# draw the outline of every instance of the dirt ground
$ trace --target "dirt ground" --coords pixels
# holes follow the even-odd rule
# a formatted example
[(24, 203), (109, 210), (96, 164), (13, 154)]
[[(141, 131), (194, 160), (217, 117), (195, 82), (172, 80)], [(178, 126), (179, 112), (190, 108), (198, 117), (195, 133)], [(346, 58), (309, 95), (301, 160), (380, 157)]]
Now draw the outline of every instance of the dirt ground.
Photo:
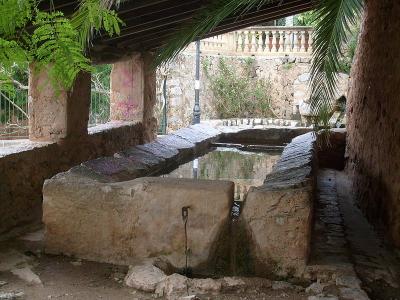
[[(5, 292), (21, 292), (25, 295), (21, 299), (41, 300), (46, 299), (78, 299), (82, 300), (103, 299), (118, 300), (153, 299), (157, 298), (155, 294), (140, 292), (124, 285), (124, 278), (129, 267), (79, 260), (70, 257), (47, 255), (43, 253), (42, 231), (21, 238), (0, 242), (0, 297)], [(284, 290), (275, 290), (264, 288), (250, 288), (244, 292), (213, 295), (199, 295), (199, 299), (227, 299), (238, 300), (253, 299), (257, 300), (268, 299), (288, 299), (297, 300), (308, 299), (304, 291)], [(25, 266), (29, 267), (39, 277), (42, 284), (30, 284), (12, 273), (10, 268), (21, 268)]]

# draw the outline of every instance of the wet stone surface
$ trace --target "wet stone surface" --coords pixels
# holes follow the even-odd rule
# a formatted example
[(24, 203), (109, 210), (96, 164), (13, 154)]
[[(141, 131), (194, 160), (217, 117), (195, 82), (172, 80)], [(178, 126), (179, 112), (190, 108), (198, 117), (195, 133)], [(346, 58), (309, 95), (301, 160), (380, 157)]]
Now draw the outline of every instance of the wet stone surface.
[(294, 138), (292, 142), (286, 146), (282, 153), (282, 155), (271, 173), (266, 178), (264, 184), (265, 188), (282, 188), (302, 186), (305, 181), (306, 183), (312, 174), (313, 154), (315, 142), (315, 135), (312, 133), (308, 133)]
[(136, 163), (136, 162), (147, 166), (147, 167), (146, 171), (148, 175), (152, 175), (150, 174), (158, 171), (164, 167), (166, 163), (165, 159), (156, 156), (147, 152), (140, 150), (135, 147), (134, 147), (127, 150), (120, 152), (117, 153), (113, 156), (119, 158), (119, 157), (126, 158)]
[(210, 135), (198, 130), (188, 127), (190, 128), (184, 128), (177, 131), (172, 134), (179, 137), (180, 137), (194, 144), (203, 142), (208, 139), (209, 139), (215, 136), (214, 135)]
[(136, 146), (137, 149), (141, 150), (154, 155), (160, 158), (167, 160), (169, 160), (173, 158), (179, 154), (178, 150), (174, 148), (168, 148), (160, 143), (156, 141), (151, 143)]
[(82, 163), (82, 165), (87, 167), (95, 172), (109, 177), (113, 179), (118, 181), (122, 181), (131, 180), (138, 177), (143, 176), (148, 169), (147, 165), (141, 162), (129, 160), (128, 158), (104, 157)]

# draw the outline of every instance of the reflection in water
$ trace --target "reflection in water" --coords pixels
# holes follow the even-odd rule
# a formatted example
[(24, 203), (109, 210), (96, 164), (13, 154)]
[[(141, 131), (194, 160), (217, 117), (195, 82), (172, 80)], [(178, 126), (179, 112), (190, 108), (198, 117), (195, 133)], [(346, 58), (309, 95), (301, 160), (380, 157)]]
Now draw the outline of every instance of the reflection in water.
[(170, 173), (162, 176), (177, 178), (189, 178), (227, 180), (235, 182), (235, 201), (242, 201), (247, 193), (250, 186), (258, 186), (262, 184), (267, 174), (271, 172), (272, 168), (280, 157), (281, 151), (265, 152), (248, 152), (239, 150), (232, 148), (216, 148), (215, 150), (195, 160), (182, 165)]

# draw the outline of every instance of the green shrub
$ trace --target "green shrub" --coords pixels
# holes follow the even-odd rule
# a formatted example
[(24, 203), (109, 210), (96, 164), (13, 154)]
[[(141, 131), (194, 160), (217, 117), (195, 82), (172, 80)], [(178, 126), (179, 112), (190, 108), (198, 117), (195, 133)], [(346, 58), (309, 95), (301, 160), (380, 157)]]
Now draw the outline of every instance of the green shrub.
[(218, 118), (222, 119), (227, 118), (256, 117), (267, 117), (272, 115), (271, 108), (271, 84), (269, 80), (255, 77), (255, 72), (253, 67), (254, 59), (246, 59), (241, 63), (239, 67), (230, 63), (224, 58), (220, 58), (215, 69), (211, 67), (210, 61), (206, 60), (203, 64), (204, 72), (210, 83), (210, 88), (213, 94), (213, 105)]
[(339, 59), (339, 71), (348, 74), (350, 74), (350, 70), (353, 63), (354, 58), (356, 51), (358, 42), (358, 38), (360, 31), (360, 25), (359, 25), (354, 28), (353, 27), (348, 37), (348, 41), (343, 50), (343, 54), (342, 55)]

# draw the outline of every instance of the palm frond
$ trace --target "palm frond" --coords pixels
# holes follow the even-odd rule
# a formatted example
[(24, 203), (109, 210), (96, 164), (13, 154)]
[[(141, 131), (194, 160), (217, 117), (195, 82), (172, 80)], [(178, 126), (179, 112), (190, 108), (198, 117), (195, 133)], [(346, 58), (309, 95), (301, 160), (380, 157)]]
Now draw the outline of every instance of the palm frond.
[(362, 12), (363, 6), (363, 0), (321, 0), (319, 6), (315, 11), (315, 24), (313, 58), (310, 74), (311, 110), (314, 115), (321, 113), (326, 114), (326, 110), (332, 108), (337, 89), (337, 78), (340, 67), (340, 62), (339, 60), (342, 55), (342, 46), (348, 41), (348, 35), (351, 31), (351, 26), (356, 24)]
[(169, 40), (168, 44), (162, 49), (158, 53), (155, 60), (155, 64), (159, 65), (163, 63), (167, 63), (171, 60), (176, 57), (176, 55), (190, 43), (197, 39), (200, 39), (228, 17), (234, 15), (238, 16), (252, 9), (260, 7), (265, 4), (274, 1), (272, 0), (237, 0), (223, 1), (215, 0), (201, 10), (191, 21)]

